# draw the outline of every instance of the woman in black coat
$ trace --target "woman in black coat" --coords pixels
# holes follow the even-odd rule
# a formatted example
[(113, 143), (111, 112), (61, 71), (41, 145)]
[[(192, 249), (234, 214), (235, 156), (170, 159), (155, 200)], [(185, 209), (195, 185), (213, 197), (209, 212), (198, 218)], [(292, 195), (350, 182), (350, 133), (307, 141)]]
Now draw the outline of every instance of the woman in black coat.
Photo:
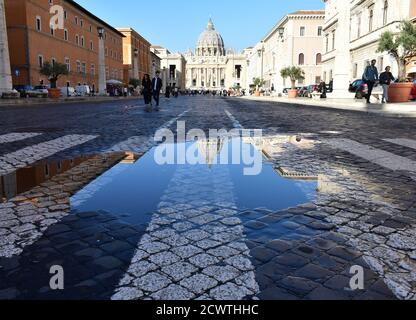
[(145, 103), (146, 107), (147, 106), (152, 103), (152, 82), (149, 74), (145, 74), (142, 81), (142, 87), (143, 87), (142, 91)]

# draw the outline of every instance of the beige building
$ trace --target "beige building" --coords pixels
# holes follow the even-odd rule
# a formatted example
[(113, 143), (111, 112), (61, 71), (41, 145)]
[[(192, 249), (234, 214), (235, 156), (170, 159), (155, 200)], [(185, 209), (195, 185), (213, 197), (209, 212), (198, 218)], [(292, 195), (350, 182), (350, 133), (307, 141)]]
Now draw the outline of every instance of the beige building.
[(334, 80), (335, 95), (341, 98), (349, 96), (347, 92), (349, 82), (361, 78), (365, 68), (372, 59), (377, 59), (378, 70), (382, 70), (387, 66), (391, 66), (393, 74), (397, 76), (398, 72), (398, 65), (388, 53), (377, 53), (378, 41), (381, 35), (386, 31), (396, 32), (401, 20), (414, 18), (415, 0), (353, 0), (349, 1), (339, 0), (324, 0), (326, 6), (325, 11), (323, 71), (323, 79), (327, 82)]
[(276, 93), (282, 93), (283, 89), (290, 86), (290, 80), (281, 78), (280, 70), (289, 66), (298, 66), (302, 68), (305, 73), (305, 80), (297, 82), (297, 86), (317, 84), (321, 81), (322, 40), (325, 12), (320, 10), (307, 11), (301, 10), (288, 15), (282, 18), (270, 32), (252, 49), (252, 53), (250, 59), (250, 78), (262, 78), (265, 82), (264, 89), (274, 89)]
[(181, 89), (200, 90), (220, 90), (234, 88), (241, 88), (243, 89), (247, 87), (247, 74), (248, 58), (245, 53), (240, 54), (231, 49), (226, 50), (222, 36), (217, 32), (211, 19), (210, 19), (205, 31), (202, 32), (197, 42), (195, 51), (190, 50), (185, 54), (178, 53), (172, 54), (168, 49), (158, 46), (152, 46), (151, 51), (160, 58), (164, 84)]

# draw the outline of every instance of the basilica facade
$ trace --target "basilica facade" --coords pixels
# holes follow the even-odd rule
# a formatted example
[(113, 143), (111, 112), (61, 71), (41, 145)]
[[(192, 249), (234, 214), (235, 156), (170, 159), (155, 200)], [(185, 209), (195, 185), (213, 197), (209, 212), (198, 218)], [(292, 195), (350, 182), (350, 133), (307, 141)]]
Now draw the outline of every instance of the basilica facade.
[(166, 50), (163, 51), (159, 46), (159, 51), (164, 53), (160, 55), (163, 77), (165, 78), (164, 82), (172, 87), (179, 87), (179, 89), (198, 90), (227, 90), (231, 88), (247, 89), (248, 83), (247, 79), (248, 57), (245, 53), (236, 53), (234, 50), (226, 49), (224, 41), (220, 33), (216, 31), (213, 21), (209, 19), (206, 29), (200, 35), (195, 47), (194, 51), (190, 50), (184, 54), (172, 54)]

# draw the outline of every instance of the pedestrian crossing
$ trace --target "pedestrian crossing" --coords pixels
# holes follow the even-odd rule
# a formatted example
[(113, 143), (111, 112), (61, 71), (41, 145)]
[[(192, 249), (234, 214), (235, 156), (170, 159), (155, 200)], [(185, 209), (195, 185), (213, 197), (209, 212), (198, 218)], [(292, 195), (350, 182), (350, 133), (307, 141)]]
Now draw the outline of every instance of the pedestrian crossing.
[[(348, 139), (330, 139), (323, 142), (334, 148), (344, 151), (375, 164), (394, 171), (401, 170), (416, 173), (416, 161), (392, 153), (384, 150), (378, 149), (368, 145), (360, 143), (356, 141)], [(416, 141), (407, 139), (400, 140), (384, 140), (396, 144), (408, 147), (412, 145), (416, 145)]]
[(72, 135), (68, 135), (52, 140), (44, 142), (31, 146), (29, 146), (11, 153), (6, 154), (0, 157), (0, 175), (5, 175), (11, 173), (17, 169), (22, 168), (58, 153), (83, 144), (97, 138), (99, 136), (91, 135), (81, 135), (76, 134)]
[(0, 144), (4, 144), (9, 143), (20, 141), (35, 137), (42, 135), (42, 133), (7, 133), (9, 134), (1, 135), (0, 136)]
[(416, 140), (401, 138), (397, 138), (399, 139), (383, 139), (384, 141), (399, 145), (409, 148), (414, 149), (416, 150)]

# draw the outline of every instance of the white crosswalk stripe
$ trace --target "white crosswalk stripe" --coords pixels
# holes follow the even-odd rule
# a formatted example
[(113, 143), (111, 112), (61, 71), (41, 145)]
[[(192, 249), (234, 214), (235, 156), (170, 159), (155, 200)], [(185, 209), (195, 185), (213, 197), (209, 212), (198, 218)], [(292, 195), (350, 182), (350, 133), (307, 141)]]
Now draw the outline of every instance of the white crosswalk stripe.
[(53, 140), (41, 143), (21, 149), (17, 151), (4, 155), (0, 157), (0, 174), (3, 175), (9, 174), (17, 169), (26, 167), (26, 166), (51, 156), (57, 153), (71, 148), (80, 145), (97, 138), (97, 136), (89, 135), (78, 135), (69, 135)]
[(0, 144), (2, 144), (20, 141), (38, 136), (42, 135), (42, 133), (7, 133), (9, 134), (1, 135), (0, 136)]
[(412, 172), (416, 172), (416, 161), (382, 150), (348, 139), (329, 139), (324, 142), (334, 148), (342, 150), (373, 163), (394, 171), (399, 170), (407, 171)]
[(399, 139), (384, 139), (384, 141), (399, 145), (413, 149), (416, 149), (416, 140), (401, 138), (397, 138)]

